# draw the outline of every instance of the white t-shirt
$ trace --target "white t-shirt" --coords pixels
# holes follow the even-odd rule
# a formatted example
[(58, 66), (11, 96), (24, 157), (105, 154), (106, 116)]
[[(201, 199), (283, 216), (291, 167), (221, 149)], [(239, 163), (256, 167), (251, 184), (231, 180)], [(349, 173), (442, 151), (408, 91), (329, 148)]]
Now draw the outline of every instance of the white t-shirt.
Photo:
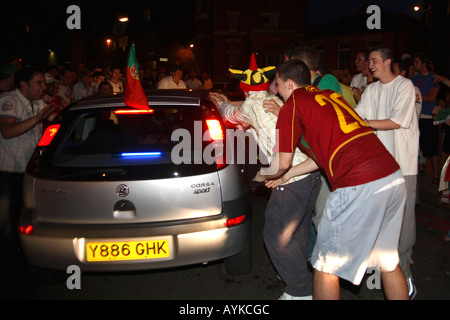
[(181, 80), (178, 81), (178, 84), (176, 84), (173, 80), (172, 76), (171, 75), (161, 79), (161, 80), (158, 84), (158, 89), (186, 89), (186, 84)]
[[(10, 139), (4, 139), (0, 133), (0, 171), (11, 172), (18, 172), (23, 173), (42, 135), (43, 129), (42, 122), (21, 135)], [(32, 103), (22, 95), (19, 89), (0, 94), (0, 117), (11, 117), (15, 119), (17, 124), (38, 114), (45, 106), (44, 100), (36, 100)]]
[(186, 88), (187, 87), (189, 89), (200, 89), (202, 88), (202, 84), (200, 80), (198, 79), (192, 79), (190, 78), (185, 81)]
[(389, 130), (375, 130), (376, 135), (400, 165), (403, 175), (416, 175), (418, 168), (419, 136), (418, 121), (415, 102), (416, 98), (416, 93), (412, 81), (401, 76), (397, 76), (394, 80), (386, 84), (377, 81), (367, 87), (355, 109), (363, 119), (374, 120), (378, 120), (389, 119), (401, 126), (399, 129)]
[(114, 82), (110, 80), (108, 80), (111, 85), (113, 89), (113, 92), (116, 93), (120, 93), (124, 91), (123, 86), (123, 82), (119, 80), (117, 83)]
[(367, 86), (367, 77), (362, 75), (362, 73), (359, 73), (353, 77), (349, 87), (361, 89), (359, 90), (364, 91)]

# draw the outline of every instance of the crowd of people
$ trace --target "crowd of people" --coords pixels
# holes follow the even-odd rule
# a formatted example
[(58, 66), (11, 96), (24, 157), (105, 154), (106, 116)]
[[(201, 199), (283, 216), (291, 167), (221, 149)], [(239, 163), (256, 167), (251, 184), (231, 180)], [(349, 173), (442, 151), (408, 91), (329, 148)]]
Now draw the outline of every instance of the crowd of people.
[[(256, 132), (256, 139), (271, 161), (272, 173), (259, 172), (255, 179), (266, 184), (272, 191), (266, 213), (264, 240), (271, 259), (287, 289), (281, 299), (303, 299), (316, 298), (339, 298), (339, 277), (359, 285), (367, 266), (380, 267), (387, 298), (414, 298), (416, 290), (410, 268), (415, 240), (415, 206), (417, 202), (417, 178), (427, 160), (432, 170), (433, 184), (438, 185), (442, 167), (450, 152), (450, 120), (435, 123), (436, 115), (450, 107), (450, 82), (445, 76), (437, 75), (428, 56), (422, 53), (412, 56), (405, 54), (396, 60), (389, 48), (362, 50), (355, 57), (357, 73), (349, 82), (337, 78), (320, 60), (318, 53), (297, 39), (287, 45), (284, 52), (284, 63), (276, 68), (275, 79), (271, 78), (270, 68), (259, 69), (252, 55), (251, 72), (258, 83), (241, 80), (241, 88), (245, 93), (246, 101), (231, 101), (223, 94), (210, 93), (228, 123), (244, 129), (253, 128)], [(59, 111), (74, 102), (93, 95), (124, 92), (124, 73), (120, 66), (95, 67), (90, 71), (81, 63), (75, 69), (52, 66), (44, 70), (8, 62), (0, 66), (0, 223), (2, 239), (14, 237), (14, 230), (5, 227), (17, 224), (21, 209), (23, 176), (27, 162), (42, 135), (43, 124)], [(143, 68), (141, 83), (144, 89), (213, 89), (210, 74), (193, 70), (185, 72), (179, 65), (170, 70)], [(264, 117), (252, 118), (252, 110), (260, 108)], [(307, 268), (309, 257), (314, 270), (313, 275)], [(311, 242), (315, 250), (309, 250)]]
[[(445, 139), (440, 143), (440, 125), (434, 121), (436, 113), (448, 108), (448, 87), (442, 89), (443, 95), (439, 96), (439, 84), (449, 85), (446, 77), (436, 75), (430, 71), (431, 60), (421, 52), (412, 58), (407, 54), (395, 60), (389, 48), (377, 48), (371, 51), (363, 50), (357, 54), (355, 61), (358, 72), (349, 83), (339, 81), (320, 60), (317, 52), (300, 41), (292, 41), (285, 49), (285, 63), (278, 67), (276, 76), (272, 84), (241, 81), (241, 87), (245, 94), (245, 101), (231, 101), (222, 94), (211, 94), (229, 125), (252, 130), (256, 140), (271, 162), (271, 175), (260, 170), (254, 180), (265, 183), (272, 190), (266, 210), (264, 241), (270, 257), (286, 288), (280, 299), (298, 300), (316, 298), (339, 299), (339, 277), (359, 285), (366, 269), (371, 266), (379, 267), (386, 297), (396, 299), (413, 299), (417, 292), (410, 269), (415, 241), (415, 210), (420, 156), (429, 160), (433, 170), (433, 184), (437, 184), (436, 175), (440, 168), (435, 160), (443, 153), (448, 153), (448, 135), (449, 117), (442, 125)], [(248, 71), (229, 70), (237, 74), (252, 74), (254, 79), (266, 79), (262, 68), (252, 67)], [(305, 268), (309, 257), (314, 270), (314, 278)], [(317, 169), (322, 171), (321, 184), (317, 184)], [(308, 226), (311, 219), (315, 231), (311, 237)], [(284, 103), (277, 102), (276, 95), (282, 96)], [(312, 242), (314, 250), (307, 255)]]

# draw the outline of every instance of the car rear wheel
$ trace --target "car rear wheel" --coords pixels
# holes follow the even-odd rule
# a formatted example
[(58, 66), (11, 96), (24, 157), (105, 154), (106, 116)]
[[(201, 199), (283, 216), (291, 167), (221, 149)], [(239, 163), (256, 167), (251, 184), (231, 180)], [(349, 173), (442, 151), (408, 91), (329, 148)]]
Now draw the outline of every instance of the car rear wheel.
[(225, 259), (225, 266), (226, 270), (229, 275), (238, 275), (247, 274), (251, 272), (253, 267), (252, 254), (251, 240), (250, 231), (249, 233), (244, 247), (241, 252), (235, 255)]

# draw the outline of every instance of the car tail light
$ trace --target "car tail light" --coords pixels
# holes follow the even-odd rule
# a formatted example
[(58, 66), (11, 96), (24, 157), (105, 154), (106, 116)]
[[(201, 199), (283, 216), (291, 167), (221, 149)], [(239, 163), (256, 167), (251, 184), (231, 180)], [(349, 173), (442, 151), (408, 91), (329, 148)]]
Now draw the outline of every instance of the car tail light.
[(221, 148), (222, 152), (216, 158), (217, 169), (222, 169), (226, 165), (224, 161), (224, 156), (223, 152), (225, 152), (225, 149), (223, 145), (224, 135), (224, 131), (222, 125), (220, 121), (216, 119), (207, 119), (206, 122), (208, 129), (209, 134), (212, 141), (215, 141), (221, 144)]
[(32, 225), (28, 225), (26, 226), (19, 226), (19, 230), (20, 234), (25, 235), (30, 235), (33, 231), (33, 227)]
[(225, 223), (224, 224), (225, 227), (230, 227), (235, 226), (239, 224), (245, 219), (245, 215), (243, 215), (233, 218), (227, 219)]
[(60, 124), (54, 124), (56, 125), (51, 125), (48, 127), (47, 128), (44, 133), (38, 144), (38, 146), (48, 146), (51, 142), (56, 134), (60, 127)]
[(122, 109), (120, 110), (116, 110), (115, 109), (114, 114), (119, 115), (127, 115), (132, 114), (136, 115), (141, 114), (150, 114), (154, 113), (154, 110), (152, 109), (145, 110), (137, 109)]
[(214, 140), (222, 140), (224, 139), (224, 135), (221, 123), (216, 119), (208, 119), (206, 121), (211, 139)]

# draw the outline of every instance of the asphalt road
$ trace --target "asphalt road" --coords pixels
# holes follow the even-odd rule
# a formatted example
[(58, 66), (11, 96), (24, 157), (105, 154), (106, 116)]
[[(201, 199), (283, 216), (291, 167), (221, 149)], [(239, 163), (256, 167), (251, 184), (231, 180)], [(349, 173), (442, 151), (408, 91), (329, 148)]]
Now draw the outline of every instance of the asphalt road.
[[(2, 262), (0, 299), (79, 300), (179, 300), (222, 300), (233, 301), (254, 300), (276, 300), (284, 289), (283, 283), (278, 279), (265, 250), (262, 238), (262, 231), (264, 223), (264, 212), (267, 201), (265, 197), (253, 195), (254, 209), (252, 231), (252, 239), (254, 262), (253, 271), (248, 275), (231, 276), (227, 274), (221, 261), (211, 263), (205, 266), (199, 265), (182, 268), (142, 272), (110, 273), (82, 273), (79, 289), (69, 289), (66, 282), (71, 274), (63, 274), (59, 282), (43, 284), (33, 281), (21, 256)], [(450, 298), (450, 243), (443, 240), (448, 217), (445, 212), (437, 211), (432, 207), (421, 203), (417, 210), (423, 222), (417, 222), (417, 242), (414, 253), (413, 273), (418, 291), (416, 300), (446, 300)], [(368, 273), (360, 286), (342, 283), (341, 297), (345, 300), (384, 300), (382, 289), (368, 289), (374, 282), (374, 275)]]

